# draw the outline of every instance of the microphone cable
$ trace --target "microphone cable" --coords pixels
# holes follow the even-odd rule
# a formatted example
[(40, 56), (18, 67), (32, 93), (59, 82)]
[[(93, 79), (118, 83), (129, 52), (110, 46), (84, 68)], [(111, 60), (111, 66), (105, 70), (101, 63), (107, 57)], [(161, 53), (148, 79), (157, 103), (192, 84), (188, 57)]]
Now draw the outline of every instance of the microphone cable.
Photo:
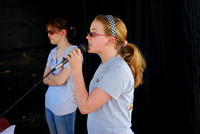
[(41, 84), (39, 83), (43, 81), (43, 79), (44, 79), (50, 74), (54, 71), (56, 70), (51, 70), (50, 72), (37, 83), (30, 89), (27, 91), (29, 92), (27, 92), (19, 99), (12, 105), (3, 113), (0, 115), (1, 118), (3, 115), (4, 115), (11, 109), (20, 101), (28, 94), (38, 85)]

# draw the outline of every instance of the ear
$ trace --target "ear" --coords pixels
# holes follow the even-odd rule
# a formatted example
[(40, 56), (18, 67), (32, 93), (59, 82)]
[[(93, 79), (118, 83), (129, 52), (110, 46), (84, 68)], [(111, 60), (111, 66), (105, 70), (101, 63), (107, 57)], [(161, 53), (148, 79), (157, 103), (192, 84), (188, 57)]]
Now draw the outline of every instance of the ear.
[(106, 45), (110, 45), (115, 43), (115, 37), (113, 36), (109, 36), (109, 39), (107, 43), (106, 44)]
[(61, 32), (63, 35), (66, 35), (67, 33), (65, 29), (62, 29)]

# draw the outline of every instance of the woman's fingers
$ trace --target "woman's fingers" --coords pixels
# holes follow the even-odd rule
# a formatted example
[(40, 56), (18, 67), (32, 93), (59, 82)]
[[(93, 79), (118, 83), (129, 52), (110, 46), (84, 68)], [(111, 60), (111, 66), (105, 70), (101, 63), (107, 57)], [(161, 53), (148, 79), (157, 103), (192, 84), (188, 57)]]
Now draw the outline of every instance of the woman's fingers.
[(81, 58), (81, 50), (78, 48), (76, 48), (72, 50), (67, 56), (67, 58), (69, 62), (77, 59)]
[(78, 71), (82, 69), (82, 57), (80, 49), (77, 48), (77, 49), (72, 50), (67, 56), (67, 58), (70, 64), (72, 71), (74, 72)]
[(81, 53), (80, 49), (76, 48), (77, 49), (73, 49), (69, 54), (71, 59), (76, 58), (81, 55)]

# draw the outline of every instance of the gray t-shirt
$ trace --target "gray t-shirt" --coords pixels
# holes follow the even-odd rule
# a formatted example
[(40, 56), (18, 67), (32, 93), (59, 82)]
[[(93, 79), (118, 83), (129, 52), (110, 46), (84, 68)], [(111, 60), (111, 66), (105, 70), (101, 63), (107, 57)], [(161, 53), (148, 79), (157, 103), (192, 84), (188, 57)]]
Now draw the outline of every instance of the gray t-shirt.
[[(63, 115), (68, 114), (74, 112), (77, 108), (77, 104), (75, 99), (73, 85), (72, 76), (71, 73), (69, 77), (67, 80), (63, 85), (57, 86), (49, 86), (47, 91), (45, 95), (45, 106), (49, 109), (56, 115)], [(55, 49), (52, 49), (49, 55), (46, 66), (49, 66), (52, 70), (56, 65), (56, 53), (57, 47), (53, 48)], [(72, 50), (78, 46), (76, 46), (74, 45), (65, 50), (65, 51), (61, 57), (58, 62), (58, 65), (63, 60), (65, 59), (67, 54)], [(59, 74), (60, 71), (62, 67), (60, 67), (60, 68), (54, 71), (53, 74)], [(69, 62), (62, 66), (71, 69)]]
[(130, 127), (131, 127), (131, 119), (133, 102), (134, 88), (134, 79), (130, 68), (127, 64), (121, 57), (122, 56), (118, 55), (109, 60), (103, 64), (100, 64), (100, 65), (94, 75), (93, 80), (92, 78), (89, 89), (90, 94), (94, 88), (98, 87), (108, 93), (112, 98), (102, 106), (95, 111), (91, 113), (88, 114), (88, 119), (87, 123), (88, 131), (89, 134), (129, 134), (133, 133)]

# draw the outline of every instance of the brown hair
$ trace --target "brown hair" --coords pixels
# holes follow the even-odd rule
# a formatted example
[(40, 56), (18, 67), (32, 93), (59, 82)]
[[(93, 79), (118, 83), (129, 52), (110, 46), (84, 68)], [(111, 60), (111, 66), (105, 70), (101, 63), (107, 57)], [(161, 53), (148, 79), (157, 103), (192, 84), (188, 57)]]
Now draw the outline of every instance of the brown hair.
[(65, 29), (67, 34), (66, 33), (66, 38), (70, 41), (71, 39), (75, 37), (76, 33), (76, 27), (72, 27), (70, 23), (67, 19), (61, 17), (57, 17), (59, 18), (56, 18), (48, 22), (46, 26), (46, 32), (48, 32), (48, 28), (50, 28), (52, 33), (56, 32), (57, 31), (61, 31), (59, 30)]
[[(126, 43), (128, 44), (124, 47), (121, 45), (126, 41), (127, 35), (127, 29), (123, 21), (120, 19), (114, 16), (113, 17), (115, 21), (115, 25), (116, 29), (115, 34), (116, 32), (115, 41), (115, 48), (121, 56), (128, 64), (130, 67), (135, 80), (135, 83), (134, 88), (135, 88), (142, 84), (143, 80), (143, 74), (145, 67), (146, 69), (146, 64), (145, 60), (142, 55), (140, 51), (135, 45), (131, 43)], [(103, 15), (99, 15), (94, 19), (100, 21), (104, 26), (105, 35), (112, 36), (111, 29), (108, 19)]]

